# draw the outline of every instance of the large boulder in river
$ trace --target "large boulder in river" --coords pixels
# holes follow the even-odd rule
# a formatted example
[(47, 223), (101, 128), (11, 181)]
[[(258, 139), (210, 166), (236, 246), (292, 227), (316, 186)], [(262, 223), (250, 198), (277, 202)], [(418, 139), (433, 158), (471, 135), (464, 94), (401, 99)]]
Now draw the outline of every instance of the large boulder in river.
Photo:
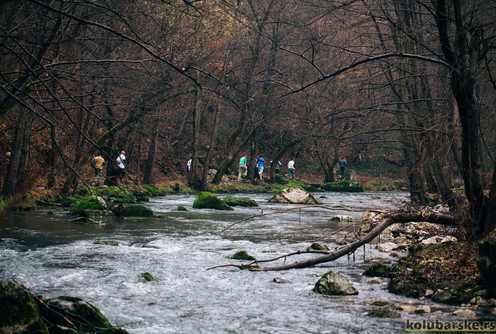
[(320, 294), (333, 295), (354, 295), (358, 294), (358, 290), (341, 274), (337, 272), (331, 270), (322, 276), (317, 282), (314, 287), (312, 291)]
[(37, 305), (31, 293), (21, 286), (15, 283), (7, 281), (0, 281), (0, 333), (48, 333), (48, 331), (44, 320), (40, 315)]
[(128, 332), (124, 329), (113, 327), (102, 313), (93, 305), (79, 298), (73, 297), (61, 297), (43, 300), (35, 296), (25, 288), (15, 283), (3, 280), (0, 284), (0, 333), (36, 333), (40, 334), (57, 333), (64, 333), (79, 334), (86, 333), (109, 334), (127, 334)]
[(194, 203), (193, 204), (193, 208), (207, 208), (219, 210), (232, 210), (234, 209), (225, 203), (218, 197), (208, 192), (200, 192), (195, 199)]
[(116, 216), (127, 217), (149, 217), (153, 216), (153, 211), (150, 209), (144, 206), (140, 205), (132, 205), (130, 206), (119, 206), (113, 209), (113, 213), (114, 212)]
[(303, 204), (321, 204), (314, 196), (301, 188), (297, 187), (287, 187), (282, 190), (274, 195), (269, 201), (270, 202), (282, 203)]

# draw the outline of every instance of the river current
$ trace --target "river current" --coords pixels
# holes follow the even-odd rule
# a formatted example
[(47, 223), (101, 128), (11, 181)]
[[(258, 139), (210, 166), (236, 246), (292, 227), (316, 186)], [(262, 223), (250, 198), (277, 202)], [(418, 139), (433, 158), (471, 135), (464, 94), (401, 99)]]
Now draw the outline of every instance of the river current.
[[(338, 215), (352, 215), (360, 221), (363, 209), (395, 208), (408, 197), (406, 192), (359, 193), (315, 193), (316, 197), (333, 210), (309, 208), (258, 217), (236, 224), (239, 220), (254, 215), (282, 210), (293, 206), (268, 203), (271, 194), (236, 195), (255, 199), (261, 206), (221, 212), (207, 209), (192, 209), (194, 195), (173, 195), (152, 198), (146, 205), (161, 217), (146, 219), (103, 218), (100, 225), (85, 225), (72, 222), (66, 212), (42, 210), (10, 214), (0, 224), (0, 278), (16, 281), (45, 298), (66, 295), (81, 297), (101, 309), (112, 324), (134, 333), (387, 333), (405, 332), (405, 321), (420, 320), (422, 316), (402, 313), (402, 318), (375, 318), (367, 315), (373, 301), (386, 300), (401, 304), (426, 305), (449, 311), (448, 307), (425, 300), (415, 300), (387, 293), (386, 284), (370, 284), (370, 278), (362, 275), (372, 259), (377, 257), (392, 259), (389, 254), (378, 251), (373, 244), (360, 248), (353, 256), (343, 257), (334, 262), (308, 268), (283, 271), (253, 272), (230, 267), (205, 270), (218, 265), (241, 262), (229, 259), (236, 251), (244, 250), (258, 259), (267, 259), (308, 247), (311, 242), (342, 227), (347, 223), (331, 222), (331, 218)], [(320, 276), (331, 269), (341, 272), (359, 291), (359, 295), (331, 297), (310, 292)], [(337, 235), (321, 240), (333, 249)], [(156, 280), (148, 283), (140, 275), (149, 272)], [(178, 206), (185, 206), (189, 211), (179, 211)], [(356, 211), (346, 211), (342, 207), (351, 207)], [(288, 261), (302, 260), (303, 256)]]

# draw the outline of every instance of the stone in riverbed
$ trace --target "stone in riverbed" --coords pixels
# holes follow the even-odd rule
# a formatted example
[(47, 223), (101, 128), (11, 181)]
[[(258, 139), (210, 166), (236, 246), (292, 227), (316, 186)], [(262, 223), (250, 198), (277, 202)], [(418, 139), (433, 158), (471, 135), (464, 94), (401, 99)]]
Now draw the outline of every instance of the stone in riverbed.
[(216, 196), (208, 192), (200, 192), (195, 199), (194, 203), (193, 204), (193, 208), (208, 208), (218, 210), (233, 210), (233, 208), (226, 204), (226, 203)]
[(270, 202), (280, 203), (301, 204), (321, 204), (313, 195), (302, 189), (297, 187), (287, 187), (282, 190), (274, 195), (269, 201)]
[(355, 295), (359, 293), (357, 289), (351, 285), (351, 284), (341, 273), (337, 272), (331, 270), (322, 276), (317, 282), (314, 287), (312, 291), (320, 294), (333, 295)]

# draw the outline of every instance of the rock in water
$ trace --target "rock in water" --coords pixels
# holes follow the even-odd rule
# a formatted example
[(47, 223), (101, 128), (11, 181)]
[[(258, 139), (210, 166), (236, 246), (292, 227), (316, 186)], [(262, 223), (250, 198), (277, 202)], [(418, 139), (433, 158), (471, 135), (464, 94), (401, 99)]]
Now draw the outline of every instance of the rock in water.
[(15, 283), (6, 281), (2, 281), (0, 284), (0, 333), (48, 333), (46, 325), (42, 317), (40, 316), (38, 308), (31, 294), (27, 290)]
[(303, 204), (321, 204), (313, 195), (302, 189), (297, 187), (288, 187), (277, 193), (268, 201), (271, 202), (282, 203)]
[(331, 270), (322, 276), (317, 282), (314, 287), (312, 291), (317, 293), (329, 295), (354, 295), (358, 294), (358, 290), (354, 287), (351, 284), (343, 275), (337, 272)]

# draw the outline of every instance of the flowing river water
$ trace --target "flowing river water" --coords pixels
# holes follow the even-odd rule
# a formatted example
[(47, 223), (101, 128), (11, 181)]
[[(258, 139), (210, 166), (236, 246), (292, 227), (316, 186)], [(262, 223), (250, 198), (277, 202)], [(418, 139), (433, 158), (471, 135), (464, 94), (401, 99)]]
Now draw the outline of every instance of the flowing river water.
[[(387, 282), (380, 284), (369, 284), (370, 278), (362, 275), (373, 257), (392, 259), (389, 254), (378, 251), (373, 245), (360, 248), (355, 255), (310, 268), (271, 272), (252, 272), (231, 267), (205, 270), (210, 267), (239, 261), (229, 259), (236, 251), (244, 250), (258, 259), (266, 259), (308, 247), (312, 241), (342, 227), (344, 223), (329, 221), (335, 215), (352, 215), (360, 221), (363, 212), (340, 210), (341, 206), (375, 209), (396, 208), (409, 194), (401, 192), (387, 193), (314, 193), (325, 205), (337, 209), (308, 208), (254, 218), (224, 229), (239, 220), (256, 214), (275, 212), (292, 206), (268, 203), (271, 194), (236, 195), (255, 199), (261, 206), (249, 208), (236, 207), (234, 211), (217, 211), (206, 209), (191, 209), (195, 195), (173, 195), (152, 198), (146, 205), (161, 217), (142, 219), (104, 218), (101, 225), (87, 225), (71, 222), (67, 212), (42, 210), (10, 214), (0, 224), (0, 278), (15, 281), (46, 298), (64, 295), (81, 297), (100, 308), (113, 325), (124, 328), (131, 333), (393, 333), (404, 332), (406, 321), (440, 317), (444, 320), (451, 312), (450, 307), (425, 300), (415, 300), (391, 294), (386, 289)], [(323, 296), (310, 292), (320, 276), (331, 269), (342, 272), (360, 292), (355, 296)], [(373, 308), (371, 302), (385, 299), (401, 305), (429, 305), (433, 311), (441, 308), (442, 314), (419, 315), (402, 313), (401, 318), (376, 318), (366, 315)], [(140, 275), (148, 271), (156, 281), (145, 282)], [(333, 248), (335, 236), (321, 241)], [(178, 211), (178, 206), (185, 206), (189, 211)]]

